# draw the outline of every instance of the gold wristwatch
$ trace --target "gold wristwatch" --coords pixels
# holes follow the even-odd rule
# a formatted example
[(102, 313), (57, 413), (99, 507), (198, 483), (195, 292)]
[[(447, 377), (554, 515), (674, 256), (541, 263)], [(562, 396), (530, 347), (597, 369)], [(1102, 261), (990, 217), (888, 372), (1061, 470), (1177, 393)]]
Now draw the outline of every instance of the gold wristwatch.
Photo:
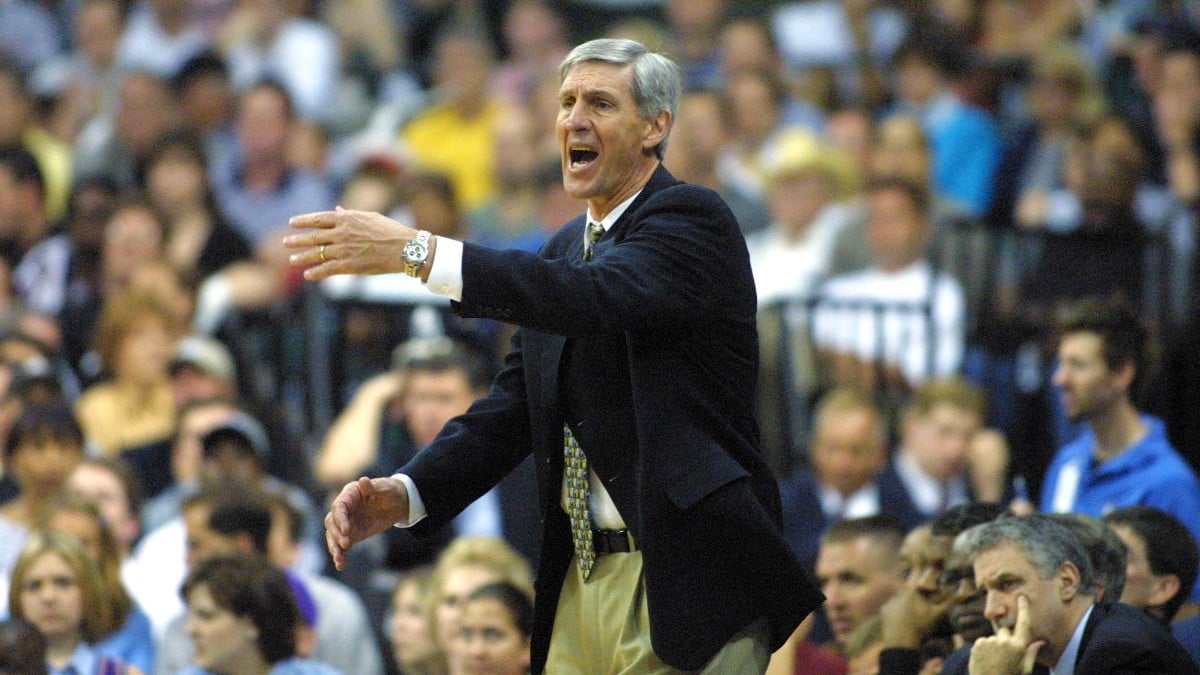
[(430, 252), (429, 245), (432, 233), (422, 230), (404, 246), (403, 253), (406, 274), (411, 277), (417, 277), (421, 268), (427, 260)]

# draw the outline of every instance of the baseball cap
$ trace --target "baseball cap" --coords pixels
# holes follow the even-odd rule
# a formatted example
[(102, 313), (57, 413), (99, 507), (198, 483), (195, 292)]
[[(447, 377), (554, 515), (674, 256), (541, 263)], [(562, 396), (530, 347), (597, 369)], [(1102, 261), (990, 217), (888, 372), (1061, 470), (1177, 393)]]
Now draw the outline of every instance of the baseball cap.
[(223, 422), (203, 435), (201, 439), (202, 452), (205, 457), (210, 456), (220, 442), (230, 440), (247, 448), (262, 461), (266, 461), (270, 455), (270, 443), (264, 427), (258, 420), (245, 412), (235, 411)]
[(178, 343), (170, 365), (172, 375), (181, 366), (189, 366), (203, 373), (231, 382), (237, 379), (236, 367), (229, 350), (223, 343), (212, 337), (194, 334), (184, 338)]
[(402, 342), (393, 349), (391, 357), (392, 368), (396, 370), (405, 370), (415, 363), (439, 359), (448, 359), (454, 357), (456, 346), (453, 339), (443, 336), (428, 338), (415, 338)]

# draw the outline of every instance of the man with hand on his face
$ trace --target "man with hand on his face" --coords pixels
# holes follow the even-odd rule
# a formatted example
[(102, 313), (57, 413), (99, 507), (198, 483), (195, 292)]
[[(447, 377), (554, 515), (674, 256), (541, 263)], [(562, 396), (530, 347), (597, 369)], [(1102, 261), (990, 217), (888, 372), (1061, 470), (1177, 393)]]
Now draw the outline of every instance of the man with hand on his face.
[(1050, 668), (1053, 675), (1073, 674), (1104, 675), (1111, 673), (1146, 672), (1180, 674), (1200, 673), (1196, 666), (1166, 628), (1141, 611), (1119, 603), (1096, 601), (1094, 572), (1086, 550), (1069, 529), (1052, 516), (1035, 514), (1023, 517), (1003, 518), (975, 527), (964, 534), (963, 550), (972, 557), (975, 582), (985, 595), (985, 615), (993, 626), (994, 635), (978, 639), (972, 647), (967, 671), (973, 675), (1006, 675), (1032, 672), (1036, 663)]

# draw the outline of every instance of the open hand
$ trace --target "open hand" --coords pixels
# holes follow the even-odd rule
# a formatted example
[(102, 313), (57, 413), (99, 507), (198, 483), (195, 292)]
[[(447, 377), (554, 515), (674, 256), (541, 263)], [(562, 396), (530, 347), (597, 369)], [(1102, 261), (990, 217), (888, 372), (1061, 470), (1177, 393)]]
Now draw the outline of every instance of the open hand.
[(284, 236), (283, 245), (293, 251), (288, 261), (294, 266), (305, 267), (304, 277), (312, 282), (337, 274), (378, 274), (404, 272), (403, 251), (406, 244), (416, 236), (417, 231), (379, 213), (346, 210), (339, 207), (333, 211), (316, 212), (292, 217), (288, 225), (294, 229), (312, 231)]
[(343, 569), (347, 552), (354, 545), (396, 524), (409, 520), (409, 501), (406, 486), (396, 477), (373, 478), (363, 477), (346, 485), (335, 499), (325, 520), (327, 546), (338, 570)]

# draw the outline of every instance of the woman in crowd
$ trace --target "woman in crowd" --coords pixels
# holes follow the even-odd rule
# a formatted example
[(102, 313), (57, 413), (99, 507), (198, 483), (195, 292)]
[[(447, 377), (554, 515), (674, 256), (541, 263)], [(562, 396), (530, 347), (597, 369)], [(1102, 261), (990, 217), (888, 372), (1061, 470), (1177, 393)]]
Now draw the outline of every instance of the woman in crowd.
[(431, 585), (430, 622), (436, 644), (448, 661), (450, 673), (460, 672), (459, 664), (463, 655), (461, 618), (463, 607), (471, 593), (483, 586), (499, 582), (509, 582), (532, 596), (532, 577), (528, 563), (503, 540), (489, 537), (460, 537), (450, 544), (439, 557), (434, 569)]
[(524, 675), (530, 671), (530, 643), (533, 626), (533, 600), (527, 593), (508, 581), (484, 585), (470, 594), (462, 611), (461, 625), (462, 656), (460, 661), (461, 673), (468, 675)]
[(95, 337), (95, 347), (111, 379), (89, 387), (76, 402), (76, 410), (88, 442), (95, 445), (102, 456), (115, 457), (125, 450), (164, 440), (172, 434), (175, 424), (175, 410), (169, 381), (168, 366), (181, 330), (178, 313), (160, 299), (128, 289), (111, 298), (104, 308)]
[(118, 659), (102, 654), (93, 647), (114, 626), (114, 610), (111, 602), (107, 601), (102, 573), (81, 543), (71, 535), (44, 531), (31, 536), (14, 567), (9, 594), (11, 615), (34, 625), (46, 640), (46, 661), (52, 674), (71, 672), (81, 675), (141, 675), (141, 670)]
[(47, 526), (49, 530), (70, 535), (79, 540), (92, 558), (98, 563), (101, 572), (104, 600), (112, 609), (113, 630), (105, 632), (105, 637), (96, 644), (97, 651), (132, 664), (147, 672), (153, 671), (154, 645), (149, 618), (131, 599), (120, 578), (121, 552), (112, 530), (103, 519), (96, 504), (75, 493), (66, 492), (55, 501)]
[(204, 559), (195, 566), (183, 584), (182, 591), (188, 608), (186, 631), (194, 646), (196, 668), (184, 670), (181, 675), (334, 675), (338, 672), (325, 665), (296, 658), (297, 633), (302, 620), (292, 588), (283, 572), (258, 556), (243, 553), (231, 555), (220, 554)]
[(421, 567), (404, 573), (397, 584), (393, 594), (389, 629), (395, 663), (402, 675), (434, 675), (446, 672), (445, 660), (434, 641), (426, 608), (430, 597), (432, 576), (430, 567)]
[(142, 174), (142, 187), (152, 205), (162, 217), (164, 228), (164, 256), (185, 278), (198, 282), (234, 262), (251, 259), (253, 252), (249, 243), (221, 217), (208, 178), (208, 164), (202, 142), (187, 132), (174, 132), (158, 140), (146, 161)]

